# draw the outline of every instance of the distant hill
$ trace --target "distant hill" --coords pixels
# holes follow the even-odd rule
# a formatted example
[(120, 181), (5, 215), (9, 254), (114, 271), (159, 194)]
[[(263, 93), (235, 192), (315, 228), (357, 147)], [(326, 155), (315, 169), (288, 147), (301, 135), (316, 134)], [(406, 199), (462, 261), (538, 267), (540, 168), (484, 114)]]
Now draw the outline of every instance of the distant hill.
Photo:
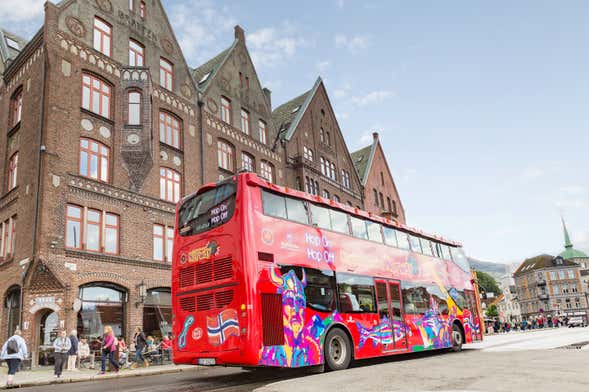
[(497, 279), (509, 273), (509, 265), (504, 264), (485, 261), (478, 260), (473, 258), (469, 258), (470, 265), (473, 269), (481, 271), (488, 273)]

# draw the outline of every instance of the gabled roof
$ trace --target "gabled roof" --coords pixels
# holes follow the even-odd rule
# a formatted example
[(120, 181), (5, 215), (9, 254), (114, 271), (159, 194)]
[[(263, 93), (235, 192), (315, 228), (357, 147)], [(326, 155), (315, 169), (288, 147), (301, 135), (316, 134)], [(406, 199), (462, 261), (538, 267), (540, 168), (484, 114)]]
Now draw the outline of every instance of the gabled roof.
[(194, 81), (198, 88), (202, 91), (206, 90), (210, 83), (214, 78), (217, 72), (225, 62), (228, 57), (237, 44), (238, 40), (236, 39), (230, 47), (224, 50), (207, 62), (200, 66), (191, 70), (192, 77)]
[(272, 113), (273, 121), (279, 133), (279, 137), (288, 141), (291, 139), (299, 123), (322, 81), (321, 77), (317, 77), (314, 85), (310, 90), (283, 104), (276, 108)]
[(29, 41), (19, 36), (1, 28), (0, 29), (0, 55), (2, 60), (5, 65), (7, 61), (15, 59)]
[(546, 254), (542, 254), (525, 260), (518, 268), (513, 275), (515, 276), (526, 273), (530, 271), (542, 269), (555, 267), (570, 266), (578, 266), (578, 264), (568, 260), (562, 260), (562, 264), (557, 264), (557, 258), (551, 255)]
[(363, 185), (365, 185), (369, 173), (369, 169), (371, 165), (376, 149), (377, 143), (373, 142), (372, 144), (361, 149), (357, 151), (351, 153), (351, 158), (352, 156), (354, 166)]

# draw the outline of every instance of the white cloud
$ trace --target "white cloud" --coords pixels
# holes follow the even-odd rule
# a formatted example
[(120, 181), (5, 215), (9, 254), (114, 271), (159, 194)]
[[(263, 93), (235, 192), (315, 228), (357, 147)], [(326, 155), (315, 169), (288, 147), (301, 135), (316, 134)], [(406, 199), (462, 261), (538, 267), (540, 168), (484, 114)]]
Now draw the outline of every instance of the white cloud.
[(394, 96), (393, 92), (389, 90), (376, 90), (366, 94), (362, 96), (356, 96), (352, 97), (352, 102), (358, 106), (367, 106), (367, 105), (380, 103)]
[(341, 33), (337, 33), (334, 39), (336, 47), (340, 48), (344, 48), (352, 52), (359, 51), (357, 50), (366, 48), (369, 44), (369, 40), (368, 36), (364, 35), (352, 35), (348, 36), (348, 35)]
[(2, 27), (14, 33), (23, 35), (25, 38), (29, 38), (33, 34), (41, 27), (42, 21), (42, 17), (44, 10), (44, 0), (1, 0), (0, 13), (0, 21), (2, 21)]
[(338, 8), (343, 9), (345, 5), (345, 1), (343, 0), (337, 0), (336, 3)]
[(349, 93), (352, 88), (352, 86), (348, 83), (344, 83), (341, 87), (337, 88), (333, 91), (333, 96), (338, 99), (345, 98)]
[(589, 188), (582, 186), (576, 185), (573, 185), (569, 186), (564, 186), (559, 188), (559, 191), (565, 194), (570, 195), (581, 195), (586, 194), (589, 192)]
[(349, 118), (349, 113), (345, 112), (336, 112), (335, 114), (337, 119), (340, 120), (345, 120)]
[(536, 179), (541, 177), (545, 175), (545, 170), (541, 168), (537, 167), (527, 167), (522, 171), (521, 176), (525, 179)]
[(252, 59), (257, 67), (271, 67), (279, 64), (293, 57), (299, 48), (310, 46), (313, 42), (305, 40), (294, 26), (288, 22), (279, 27), (266, 27), (255, 31), (247, 35), (247, 41)]
[(316, 67), (320, 73), (321, 73), (327, 70), (330, 65), (330, 62), (328, 61), (319, 61), (318, 63), (317, 61)]

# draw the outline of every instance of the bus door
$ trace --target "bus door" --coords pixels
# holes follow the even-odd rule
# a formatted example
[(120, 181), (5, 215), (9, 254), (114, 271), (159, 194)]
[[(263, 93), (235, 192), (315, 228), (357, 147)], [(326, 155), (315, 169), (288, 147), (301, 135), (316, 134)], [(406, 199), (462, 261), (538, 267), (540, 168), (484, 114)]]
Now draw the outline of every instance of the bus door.
[(400, 286), (399, 282), (386, 280), (376, 280), (376, 284), (381, 333), (379, 334), (382, 346), (383, 353), (399, 350), (403, 350), (407, 348), (407, 340), (404, 332), (401, 296)]

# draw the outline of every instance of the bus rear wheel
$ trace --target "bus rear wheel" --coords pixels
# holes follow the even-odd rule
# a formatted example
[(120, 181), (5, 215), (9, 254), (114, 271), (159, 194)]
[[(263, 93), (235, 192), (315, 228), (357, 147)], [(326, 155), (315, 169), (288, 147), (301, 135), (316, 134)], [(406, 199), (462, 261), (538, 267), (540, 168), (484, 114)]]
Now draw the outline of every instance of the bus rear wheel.
[(352, 346), (349, 338), (345, 332), (338, 328), (334, 328), (328, 333), (324, 343), (324, 352), (325, 364), (329, 370), (334, 371), (345, 369), (349, 367), (352, 357)]
[(451, 350), (454, 352), (460, 352), (462, 349), (463, 341), (463, 337), (461, 329), (458, 324), (453, 324), (452, 329), (452, 346)]

